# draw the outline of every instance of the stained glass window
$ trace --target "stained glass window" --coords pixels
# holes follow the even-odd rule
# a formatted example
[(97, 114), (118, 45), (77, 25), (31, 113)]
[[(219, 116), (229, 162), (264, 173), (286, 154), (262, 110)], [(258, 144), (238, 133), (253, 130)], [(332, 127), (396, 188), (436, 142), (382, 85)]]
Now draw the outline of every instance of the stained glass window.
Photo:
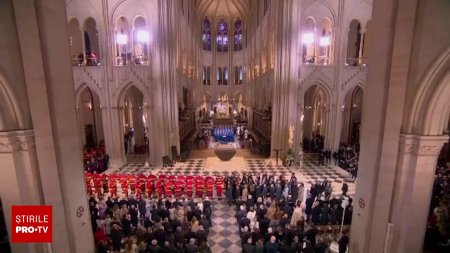
[(228, 50), (228, 30), (227, 23), (223, 20), (221, 20), (218, 25), (218, 31), (216, 39), (217, 47), (217, 51), (222, 52), (227, 52)]
[(202, 32), (202, 37), (203, 45), (203, 49), (206, 50), (210, 51), (211, 49), (211, 24), (208, 18), (206, 16), (203, 23)]
[(243, 37), (242, 32), (242, 23), (241, 19), (239, 19), (235, 22), (234, 27), (234, 51), (238, 51), (242, 50), (242, 41)]

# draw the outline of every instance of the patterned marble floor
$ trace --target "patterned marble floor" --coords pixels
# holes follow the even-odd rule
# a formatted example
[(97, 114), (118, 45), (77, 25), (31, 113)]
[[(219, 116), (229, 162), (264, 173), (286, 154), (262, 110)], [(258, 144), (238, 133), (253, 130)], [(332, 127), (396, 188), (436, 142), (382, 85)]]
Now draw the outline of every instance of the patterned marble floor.
[[(343, 182), (347, 182), (349, 187), (348, 196), (354, 196), (355, 184), (349, 181), (349, 173), (339, 167), (332, 165), (318, 166), (314, 156), (310, 154), (306, 154), (301, 165), (291, 166), (292, 167), (276, 166), (275, 160), (254, 158), (250, 159), (244, 159), (245, 165), (245, 170), (239, 171), (234, 168), (227, 170), (214, 170), (214, 168), (206, 168), (206, 159), (191, 159), (184, 163), (178, 163), (171, 167), (151, 166), (146, 168), (141, 160), (123, 166), (117, 169), (110, 169), (105, 173), (142, 174), (147, 174), (151, 173), (156, 175), (161, 174), (188, 175), (219, 176), (218, 175), (226, 176), (233, 173), (244, 172), (253, 174), (256, 173), (264, 173), (273, 174), (276, 176), (282, 175), (289, 177), (294, 172), (299, 182), (303, 182), (305, 186), (305, 196), (307, 191), (313, 183), (327, 179), (332, 185), (334, 195), (340, 194)], [(211, 248), (213, 253), (241, 252), (241, 243), (236, 222), (234, 207), (229, 207), (225, 201), (218, 200), (214, 200), (212, 206), (213, 210), (212, 215), (212, 226), (208, 239), (208, 244)]]
[(225, 201), (213, 201), (212, 206), (212, 227), (210, 230), (208, 238), (208, 245), (211, 249), (213, 253), (234, 253), (241, 252), (241, 242), (238, 230), (237, 222), (234, 216), (235, 212), (234, 207), (229, 207)]
[[(145, 167), (144, 163), (141, 159), (134, 163), (130, 163), (117, 169), (112, 168), (107, 170), (106, 173), (111, 174), (119, 173), (124, 174), (143, 174), (147, 175), (151, 173), (156, 175), (161, 174), (186, 175), (217, 176), (226, 176), (235, 173), (245, 172), (250, 174), (263, 173), (272, 174), (276, 176), (283, 175), (288, 178), (294, 172), (299, 182), (303, 182), (307, 190), (311, 185), (318, 181), (326, 180), (332, 183), (333, 194), (340, 194), (343, 182), (347, 182), (349, 189), (348, 193), (350, 196), (354, 195), (355, 184), (349, 180), (350, 174), (340, 167), (332, 165), (319, 166), (315, 160), (314, 155), (306, 154), (302, 162), (301, 166), (298, 165), (289, 167), (281, 166), (276, 166), (275, 159), (265, 159), (255, 158), (242, 160), (245, 164), (241, 166), (231, 166), (226, 170), (205, 167), (207, 159), (191, 159), (184, 163), (177, 163), (172, 167), (167, 167), (155, 166)], [(239, 170), (235, 168), (246, 168)]]

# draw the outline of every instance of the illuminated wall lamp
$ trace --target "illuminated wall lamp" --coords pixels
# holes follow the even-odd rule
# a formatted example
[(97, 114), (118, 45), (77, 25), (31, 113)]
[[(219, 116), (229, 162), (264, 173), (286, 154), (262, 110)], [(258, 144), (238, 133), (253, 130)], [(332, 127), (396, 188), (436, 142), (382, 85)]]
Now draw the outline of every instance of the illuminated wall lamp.
[(312, 45), (314, 42), (314, 34), (312, 33), (304, 33), (302, 36), (302, 41), (304, 45)]
[(325, 47), (329, 46), (330, 44), (330, 38), (328, 37), (322, 37), (319, 42), (320, 46)]

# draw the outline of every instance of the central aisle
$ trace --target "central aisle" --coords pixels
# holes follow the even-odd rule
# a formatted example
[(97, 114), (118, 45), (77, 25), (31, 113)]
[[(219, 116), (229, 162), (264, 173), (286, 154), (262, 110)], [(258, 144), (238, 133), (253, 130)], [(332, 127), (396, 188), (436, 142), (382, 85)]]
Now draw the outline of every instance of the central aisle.
[(210, 230), (208, 238), (208, 245), (211, 249), (213, 253), (234, 253), (241, 252), (241, 242), (238, 230), (238, 227), (236, 219), (234, 216), (235, 214), (234, 206), (228, 206), (224, 200), (222, 201), (213, 201), (212, 206), (212, 227)]

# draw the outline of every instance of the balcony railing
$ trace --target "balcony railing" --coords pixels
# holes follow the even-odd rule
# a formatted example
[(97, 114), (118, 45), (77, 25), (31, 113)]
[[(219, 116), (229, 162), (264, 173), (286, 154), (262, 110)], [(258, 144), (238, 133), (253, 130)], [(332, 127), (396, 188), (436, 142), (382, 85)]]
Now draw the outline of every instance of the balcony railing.
[(366, 66), (368, 62), (366, 57), (360, 57), (358, 58), (347, 58), (346, 63), (347, 66)]
[(97, 66), (101, 65), (98, 58), (96, 57), (90, 57), (86, 58), (80, 57), (74, 57), (76, 58), (72, 58), (71, 63), (72, 61), (72, 66)]
[(303, 63), (306, 65), (330, 65), (330, 58), (327, 56), (303, 56)]
[(115, 65), (118, 66), (123, 66), (132, 64), (133, 65), (150, 65), (150, 63), (149, 59), (145, 56), (142, 55), (138, 56), (132, 55), (128, 55), (130, 56), (117, 56), (115, 59)]

